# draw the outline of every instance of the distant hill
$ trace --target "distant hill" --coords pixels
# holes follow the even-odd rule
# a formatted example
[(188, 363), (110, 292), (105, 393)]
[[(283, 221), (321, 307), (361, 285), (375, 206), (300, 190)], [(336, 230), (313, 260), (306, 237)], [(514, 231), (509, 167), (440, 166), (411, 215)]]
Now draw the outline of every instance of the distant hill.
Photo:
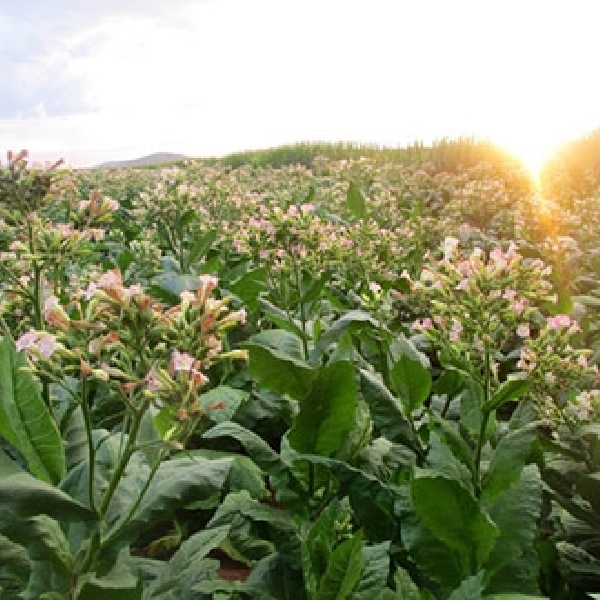
[(157, 165), (175, 162), (183, 160), (187, 158), (185, 155), (172, 153), (155, 153), (139, 158), (130, 160), (118, 161), (110, 161), (99, 164), (94, 168), (111, 168), (145, 166)]

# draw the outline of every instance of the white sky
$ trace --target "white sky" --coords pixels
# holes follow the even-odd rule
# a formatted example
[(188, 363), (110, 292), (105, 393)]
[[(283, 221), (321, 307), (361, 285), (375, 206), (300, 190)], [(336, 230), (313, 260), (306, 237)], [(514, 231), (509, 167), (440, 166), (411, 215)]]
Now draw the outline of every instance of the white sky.
[(77, 166), (165, 151), (205, 157), (299, 141), (320, 140), (370, 142), (391, 145), (467, 135), (493, 140), (535, 163), (556, 144), (600, 127), (600, 80), (597, 76), (600, 42), (597, 30), (600, 4), (594, 0), (216, 0), (126, 1), (22, 0), (18, 4), (0, 0), (0, 69), (4, 72), (0, 93), (0, 152), (27, 147), (36, 161), (62, 158)]

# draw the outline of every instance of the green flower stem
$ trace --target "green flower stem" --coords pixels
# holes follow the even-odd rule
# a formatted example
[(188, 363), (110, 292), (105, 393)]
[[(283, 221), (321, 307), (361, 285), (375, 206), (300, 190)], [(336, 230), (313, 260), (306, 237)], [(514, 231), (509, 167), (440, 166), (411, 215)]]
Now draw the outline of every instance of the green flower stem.
[(107, 490), (104, 495), (98, 511), (100, 518), (103, 518), (108, 510), (111, 501), (118, 485), (128, 464), (131, 457), (136, 449), (136, 440), (146, 408), (146, 405), (140, 410), (136, 411), (133, 415), (133, 418), (127, 442), (111, 479)]
[(87, 400), (87, 389), (86, 380), (82, 377), (81, 384), (81, 406), (85, 425), (88, 448), (89, 466), (88, 473), (88, 495), (90, 507), (95, 512), (94, 487), (95, 465), (95, 449), (92, 434), (92, 425), (90, 412)]
[[(481, 463), (481, 457), (488, 423), (490, 416), (490, 411), (485, 411), (482, 416), (481, 426), (477, 443), (475, 457), (474, 485), (476, 496), (480, 498), (481, 492), (481, 483), (480, 479)], [(491, 374), (490, 361), (490, 356), (488, 342), (486, 342), (484, 356), (484, 391), (483, 406), (487, 406), (490, 396), (490, 378)]]

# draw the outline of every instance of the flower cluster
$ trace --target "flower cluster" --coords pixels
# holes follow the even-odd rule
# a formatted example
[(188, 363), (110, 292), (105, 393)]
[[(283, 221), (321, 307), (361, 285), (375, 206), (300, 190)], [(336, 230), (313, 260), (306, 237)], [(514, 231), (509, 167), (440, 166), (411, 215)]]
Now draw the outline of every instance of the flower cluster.
[(189, 430), (203, 414), (199, 402), (200, 393), (210, 384), (209, 371), (218, 360), (246, 358), (245, 350), (224, 350), (225, 333), (245, 320), (245, 310), (230, 310), (230, 298), (217, 299), (213, 295), (218, 283), (215, 277), (206, 275), (199, 277), (197, 290), (182, 292), (180, 302), (171, 308), (165, 307), (137, 285), (125, 286), (120, 270), (111, 270), (98, 276), (66, 306), (51, 295), (45, 301), (43, 313), (47, 331), (29, 330), (17, 340), (17, 348), (26, 352), (33, 371), (52, 380), (59, 381), (66, 374), (85, 380), (92, 379), (102, 382), (131, 410), (138, 411), (151, 404), (160, 410), (164, 410)]

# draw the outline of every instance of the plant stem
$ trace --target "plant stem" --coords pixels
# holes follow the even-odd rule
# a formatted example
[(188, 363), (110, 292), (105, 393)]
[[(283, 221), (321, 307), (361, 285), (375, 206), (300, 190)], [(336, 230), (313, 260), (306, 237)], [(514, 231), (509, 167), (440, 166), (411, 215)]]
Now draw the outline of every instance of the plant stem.
[[(490, 411), (485, 411), (482, 415), (480, 430), (476, 448), (475, 459), (474, 484), (476, 496), (480, 498), (481, 492), (481, 487), (480, 476), (482, 451), (485, 439), (485, 435), (490, 415)], [(485, 343), (484, 364), (484, 381), (483, 392), (484, 390), (483, 406), (487, 406), (490, 395), (490, 377), (491, 373), (489, 347), (487, 342)]]
[(104, 495), (98, 511), (100, 518), (104, 517), (108, 509), (117, 487), (127, 466), (130, 459), (136, 448), (136, 440), (145, 410), (145, 406), (134, 414), (130, 432), (129, 432), (126, 445), (120, 457), (119, 461), (111, 479), (107, 490)]

